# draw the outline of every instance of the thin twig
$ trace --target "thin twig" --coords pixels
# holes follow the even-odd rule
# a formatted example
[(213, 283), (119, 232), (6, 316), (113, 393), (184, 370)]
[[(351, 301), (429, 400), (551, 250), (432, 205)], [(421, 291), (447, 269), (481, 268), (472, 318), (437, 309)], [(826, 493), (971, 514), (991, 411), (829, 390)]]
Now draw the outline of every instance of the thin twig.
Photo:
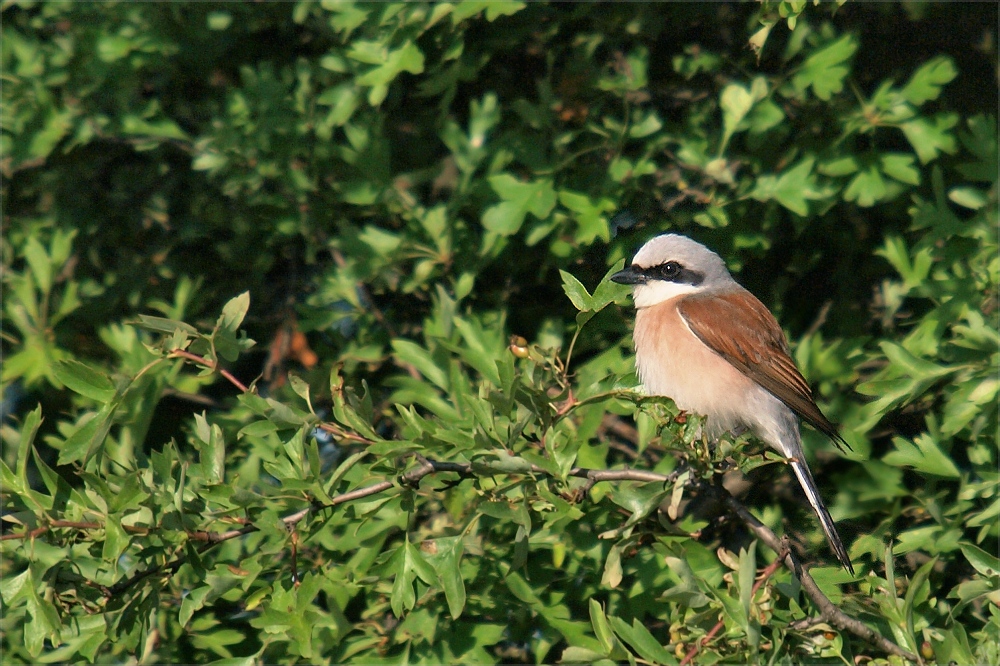
[(833, 303), (833, 300), (827, 300), (821, 307), (814, 321), (806, 332), (803, 337), (808, 337), (818, 332), (825, 323), (827, 319)]
[[(37, 537), (48, 532), (52, 529), (78, 529), (82, 530), (95, 529), (103, 529), (107, 526), (103, 523), (57, 520), (53, 520), (41, 526), (29, 531), (21, 533), (13, 533), (0, 536), (0, 541), (6, 540), (29, 539)], [(149, 534), (152, 528), (122, 524), (121, 526), (124, 531), (132, 534), (145, 535)]]
[(317, 427), (333, 435), (338, 438), (343, 439), (357, 441), (366, 444), (371, 444), (375, 443), (374, 441), (345, 429), (336, 424), (328, 422), (322, 422)]
[(243, 393), (249, 392), (249, 388), (233, 376), (228, 370), (218, 367), (218, 363), (181, 349), (175, 349), (169, 352), (168, 357), (171, 358), (181, 357), (218, 372)]
[(605, 430), (637, 446), (639, 441), (639, 437), (638, 430), (632, 425), (626, 422), (620, 417), (610, 413), (603, 416), (599, 429)]

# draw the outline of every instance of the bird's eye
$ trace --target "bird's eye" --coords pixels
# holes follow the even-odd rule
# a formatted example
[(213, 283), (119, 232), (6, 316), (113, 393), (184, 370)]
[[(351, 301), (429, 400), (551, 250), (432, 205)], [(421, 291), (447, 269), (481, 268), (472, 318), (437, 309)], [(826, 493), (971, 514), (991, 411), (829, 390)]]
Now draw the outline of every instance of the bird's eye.
[(660, 274), (660, 279), (671, 280), (677, 277), (681, 271), (681, 265), (675, 261), (669, 261), (657, 267)]

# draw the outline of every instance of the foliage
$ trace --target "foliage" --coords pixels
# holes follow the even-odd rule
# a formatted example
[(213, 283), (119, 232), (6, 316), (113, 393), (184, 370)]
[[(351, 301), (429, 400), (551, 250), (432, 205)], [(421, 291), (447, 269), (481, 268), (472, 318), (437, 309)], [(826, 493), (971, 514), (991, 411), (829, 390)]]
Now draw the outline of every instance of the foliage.
[[(776, 558), (712, 503), (704, 485), (746, 474), (758, 489), (740, 497), (769, 528), (788, 536), (828, 598), (909, 653), (944, 664), (1000, 661), (997, 444), (998, 282), (995, 53), (887, 43), (877, 25), (976, 35), (996, 27), (996, 5), (922, 6), (791, 1), (741, 4), (363, 3), (303, 0), (292, 3), (4, 3), (3, 8), (3, 233), (2, 650), (12, 662), (307, 663), (679, 662), (694, 648), (698, 662), (850, 662), (887, 656), (850, 632), (823, 622), (791, 571), (772, 569), (755, 583), (756, 570)], [(820, 486), (863, 574), (854, 581), (836, 566), (774, 457), (744, 437), (710, 447), (698, 437), (699, 418), (635, 391), (626, 291), (606, 279), (644, 239), (668, 228), (692, 234), (713, 247), (787, 327), (797, 361), (855, 452), (845, 458), (813, 431), (804, 432)]]

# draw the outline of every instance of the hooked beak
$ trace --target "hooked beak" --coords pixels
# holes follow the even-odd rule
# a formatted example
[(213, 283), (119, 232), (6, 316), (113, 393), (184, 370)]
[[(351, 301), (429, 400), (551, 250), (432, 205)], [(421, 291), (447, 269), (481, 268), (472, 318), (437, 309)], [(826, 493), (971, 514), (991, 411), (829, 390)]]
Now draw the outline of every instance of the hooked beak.
[(616, 283), (630, 285), (645, 284), (648, 280), (639, 266), (633, 264), (610, 276), (610, 280)]

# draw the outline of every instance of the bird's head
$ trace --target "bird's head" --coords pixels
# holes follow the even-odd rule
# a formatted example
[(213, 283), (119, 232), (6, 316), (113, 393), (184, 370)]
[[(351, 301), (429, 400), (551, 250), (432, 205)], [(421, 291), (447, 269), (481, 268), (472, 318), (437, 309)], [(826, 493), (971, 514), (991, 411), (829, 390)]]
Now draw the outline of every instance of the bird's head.
[(731, 285), (734, 281), (721, 258), (702, 244), (677, 234), (666, 234), (655, 237), (646, 243), (636, 254), (631, 265), (611, 276), (612, 281), (633, 286), (633, 298), (637, 308), (649, 307), (676, 297)]

